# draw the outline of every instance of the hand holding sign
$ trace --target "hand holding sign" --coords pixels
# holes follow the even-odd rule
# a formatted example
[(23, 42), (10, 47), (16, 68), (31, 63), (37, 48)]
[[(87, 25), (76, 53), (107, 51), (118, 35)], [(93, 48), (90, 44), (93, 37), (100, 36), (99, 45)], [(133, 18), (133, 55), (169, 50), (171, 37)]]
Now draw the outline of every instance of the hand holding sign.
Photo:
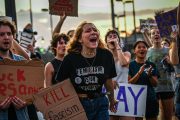
[(25, 102), (16, 96), (15, 96), (13, 97), (12, 98), (12, 102), (16, 109), (20, 109), (26, 106), (26, 102)]
[(11, 103), (11, 97), (7, 97), (0, 105), (0, 111), (1, 109), (5, 109), (9, 108), (9, 107)]
[(117, 107), (118, 101), (114, 99), (110, 100), (110, 111), (116, 113), (117, 111)]

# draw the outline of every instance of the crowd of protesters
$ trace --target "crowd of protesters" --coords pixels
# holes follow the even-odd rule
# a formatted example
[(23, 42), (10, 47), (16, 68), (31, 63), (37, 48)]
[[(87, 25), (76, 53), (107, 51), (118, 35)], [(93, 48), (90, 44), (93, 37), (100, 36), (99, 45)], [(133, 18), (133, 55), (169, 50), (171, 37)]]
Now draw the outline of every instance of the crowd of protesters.
[[(134, 54), (124, 50), (121, 45), (121, 39), (118, 32), (113, 29), (107, 31), (104, 42), (100, 37), (100, 33), (97, 27), (93, 23), (85, 21), (79, 24), (75, 30), (70, 30), (67, 34), (61, 32), (61, 28), (66, 18), (66, 14), (63, 13), (53, 32), (53, 34), (50, 47), (54, 53), (54, 57), (45, 61), (44, 59), (44, 88), (50, 87), (69, 78), (76, 91), (80, 101), (85, 111), (88, 120), (144, 120), (140, 117), (124, 116), (110, 116), (108, 109), (114, 113), (117, 111), (116, 106), (118, 102), (115, 98), (114, 93), (114, 89), (118, 89), (119, 84), (124, 83), (128, 84), (147, 85), (147, 96), (145, 114), (145, 120), (158, 120), (159, 115), (161, 120), (172, 120), (174, 115), (176, 120), (180, 120), (180, 66), (179, 62), (180, 50), (179, 44), (180, 40), (180, 31), (172, 32), (169, 39), (165, 38), (161, 38), (158, 27), (154, 27), (148, 32), (151, 34), (144, 33), (144, 38), (135, 42), (133, 47)], [(35, 50), (35, 44), (36, 40), (34, 38), (32, 44), (28, 45), (26, 50), (22, 49), (18, 42), (14, 25), (7, 20), (0, 20), (0, 62), (7, 58), (17, 61), (34, 59), (43, 60), (45, 57)], [(7, 97), (4, 101), (0, 103), (0, 120), (33, 120), (44, 119), (38, 113), (34, 105), (33, 104), (29, 105), (17, 96)], [(31, 24), (27, 24), (23, 31), (33, 35), (37, 34), (33, 30)], [(180, 5), (177, 10), (177, 25), (180, 26)], [(103, 94), (102, 90), (103, 86), (106, 88), (107, 92)], [(131, 53), (135, 55), (135, 59), (131, 59)], [(88, 83), (84, 80), (87, 78), (89, 79)], [(92, 71), (95, 69), (99, 71)]]

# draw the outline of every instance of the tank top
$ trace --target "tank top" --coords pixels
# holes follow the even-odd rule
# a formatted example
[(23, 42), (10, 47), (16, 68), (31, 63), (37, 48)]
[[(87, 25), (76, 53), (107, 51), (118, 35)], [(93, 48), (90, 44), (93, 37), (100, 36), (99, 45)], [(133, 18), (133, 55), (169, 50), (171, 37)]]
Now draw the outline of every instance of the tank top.
[(62, 62), (62, 61), (55, 58), (51, 61), (50, 61), (53, 66), (54, 70), (54, 74), (52, 78), (52, 85), (56, 84), (57, 82), (55, 79), (57, 73), (60, 66)]
[(117, 71), (117, 76), (112, 79), (115, 80), (119, 83), (128, 83), (128, 76), (129, 68), (125, 67), (122, 67), (119, 62), (119, 61), (115, 63), (116, 73)]

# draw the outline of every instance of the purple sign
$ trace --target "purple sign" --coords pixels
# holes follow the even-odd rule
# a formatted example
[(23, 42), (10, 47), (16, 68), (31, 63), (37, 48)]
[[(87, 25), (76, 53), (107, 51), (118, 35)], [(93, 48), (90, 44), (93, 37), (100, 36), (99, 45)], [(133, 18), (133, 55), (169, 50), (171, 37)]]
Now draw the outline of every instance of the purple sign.
[(155, 16), (156, 22), (160, 32), (161, 37), (167, 37), (167, 39), (170, 35), (172, 31), (176, 31), (177, 29), (177, 8), (174, 9), (166, 12), (164, 12)]

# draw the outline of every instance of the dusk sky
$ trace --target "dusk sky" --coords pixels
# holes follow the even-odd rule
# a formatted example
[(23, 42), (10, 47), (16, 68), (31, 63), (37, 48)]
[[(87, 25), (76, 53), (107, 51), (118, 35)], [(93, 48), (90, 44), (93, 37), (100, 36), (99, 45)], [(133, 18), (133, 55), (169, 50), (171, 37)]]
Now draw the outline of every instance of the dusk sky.
[[(110, 6), (110, 0), (78, 0), (79, 8), (79, 13), (96, 13), (98, 12), (102, 13), (106, 13), (111, 11)], [(178, 5), (179, 0), (134, 0), (135, 5), (135, 9), (137, 10), (148, 9), (157, 9), (169, 7), (173, 7)], [(34, 12), (41, 12), (41, 9), (44, 8), (48, 8), (48, 0), (31, 0), (32, 3), (32, 7)], [(18, 12), (21, 9), (27, 10), (29, 7), (29, 2), (30, 0), (16, 0), (16, 8)], [(0, 7), (3, 11), (4, 5), (4, 0), (0, 0)], [(122, 3), (121, 2), (115, 2), (116, 9), (123, 6), (119, 6), (117, 5)]]
[[(85, 19), (85, 20), (89, 20), (89, 18), (94, 18), (93, 23), (98, 27), (102, 34), (100, 35), (104, 36), (106, 31), (110, 28), (112, 27), (112, 22), (110, 18), (111, 9), (110, 6), (110, 0), (78, 0), (78, 11), (79, 17), (67, 17), (67, 18), (62, 28), (62, 32), (67, 32), (68, 30), (76, 27), (78, 23)], [(40, 35), (46, 37), (44, 38), (50, 39), (51, 37), (49, 22), (49, 17), (48, 13), (42, 13), (41, 9), (44, 8), (49, 8), (49, 1), (47, 0), (31, 0), (32, 3), (32, 10), (34, 17), (34, 29), (38, 31)], [(150, 9), (152, 9), (153, 13), (149, 14), (146, 14), (142, 16), (136, 16), (136, 20), (137, 26), (139, 23), (139, 19), (143, 18), (144, 19), (148, 18), (149, 17), (154, 17), (154, 12), (156, 10), (161, 10), (164, 8), (173, 8), (177, 6), (178, 6), (179, 0), (134, 0), (135, 6), (135, 11)], [(24, 10), (27, 11), (29, 8), (29, 2), (30, 0), (15, 0), (16, 2), (16, 11)], [(30, 22), (29, 16), (29, 12), (26, 12), (27, 13), (18, 18), (18, 29), (22, 29), (25, 24), (29, 22)], [(115, 13), (119, 13), (123, 11), (123, 6), (122, 2), (116, 2), (116, 0), (114, 0)], [(97, 15), (95, 16), (91, 16), (86, 14), (91, 14), (93, 13), (109, 13), (109, 16), (105, 17), (105, 19), (96, 19)], [(128, 16), (127, 19), (127, 28), (130, 32), (133, 28), (133, 25), (132, 16)], [(4, 16), (5, 14), (5, 9), (4, 0), (0, 0), (0, 12), (1, 10), (0, 16)], [(132, 11), (132, 4), (126, 4), (126, 11)], [(54, 27), (55, 25), (59, 19), (59, 16), (53, 16)], [(121, 24), (120, 29), (123, 30), (123, 19), (119, 21)], [(39, 18), (41, 17), (36, 15), (39, 13), (46, 15), (42, 18)], [(85, 14), (87, 18), (83, 18), (85, 17), (81, 14)], [(25, 18), (23, 17), (22, 19), (22, 16), (26, 16)], [(40, 25), (45, 25), (43, 26), (38, 26)]]

